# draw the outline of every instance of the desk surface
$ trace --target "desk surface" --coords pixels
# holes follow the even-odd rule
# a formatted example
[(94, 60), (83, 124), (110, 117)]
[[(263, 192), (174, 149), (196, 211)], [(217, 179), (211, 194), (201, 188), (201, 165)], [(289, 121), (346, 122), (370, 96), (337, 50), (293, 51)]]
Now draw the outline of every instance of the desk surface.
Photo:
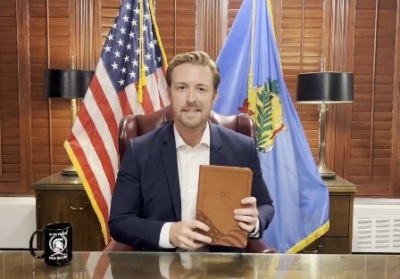
[(27, 251), (0, 251), (1, 262), (0, 267), (0, 278), (52, 278), (56, 279), (67, 278), (84, 279), (97, 278), (101, 279), (136, 278), (265, 278), (319, 279), (324, 278), (346, 279), (351, 278), (400, 278), (400, 256), (392, 255), (315, 255), (298, 254), (294, 255), (274, 254), (228, 254), (188, 253), (157, 253), (135, 252), (113, 253), (91, 252), (77, 252), (73, 254), (73, 259), (71, 263), (62, 267), (54, 267), (48, 266), (41, 260), (34, 259)]

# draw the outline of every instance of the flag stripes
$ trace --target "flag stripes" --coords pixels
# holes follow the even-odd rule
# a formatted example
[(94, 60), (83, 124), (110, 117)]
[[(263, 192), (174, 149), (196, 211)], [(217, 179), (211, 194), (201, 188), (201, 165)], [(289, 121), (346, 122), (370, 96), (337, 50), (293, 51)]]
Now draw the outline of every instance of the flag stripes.
[[(168, 104), (167, 87), (165, 77), (166, 62), (154, 17), (151, 0), (124, 0), (118, 14), (104, 44), (103, 51), (96, 68), (95, 73), (72, 129), (70, 136), (64, 145), (75, 167), (100, 222), (106, 243), (110, 238), (107, 223), (109, 216), (111, 198), (119, 166), (119, 157), (118, 136), (119, 124), (123, 116), (130, 114), (146, 114), (160, 109)], [(143, 101), (139, 102), (141, 96)]]

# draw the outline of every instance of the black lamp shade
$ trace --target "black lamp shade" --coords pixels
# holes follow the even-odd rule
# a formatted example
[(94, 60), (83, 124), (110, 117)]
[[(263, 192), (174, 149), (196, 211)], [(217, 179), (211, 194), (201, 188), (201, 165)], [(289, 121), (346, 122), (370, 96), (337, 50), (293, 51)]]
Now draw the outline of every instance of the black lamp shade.
[(49, 69), (46, 70), (45, 85), (45, 97), (50, 98), (82, 99), (83, 99), (89, 86), (94, 73), (94, 71), (86, 70), (69, 70)]
[(346, 72), (315, 72), (313, 73), (303, 73), (298, 75), (297, 92), (297, 102), (304, 103), (319, 103), (323, 102), (330, 103), (347, 103), (353, 101), (353, 74)]

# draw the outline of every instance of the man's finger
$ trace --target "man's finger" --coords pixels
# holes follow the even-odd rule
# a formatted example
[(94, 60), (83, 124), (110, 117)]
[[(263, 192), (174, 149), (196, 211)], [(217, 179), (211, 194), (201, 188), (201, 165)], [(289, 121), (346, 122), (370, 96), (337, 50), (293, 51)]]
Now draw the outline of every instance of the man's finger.
[(257, 209), (253, 208), (238, 208), (240, 209), (235, 209), (234, 212), (235, 215), (240, 215), (251, 216), (258, 217), (258, 213)]
[(195, 229), (195, 230), (190, 232), (187, 236), (195, 242), (204, 243), (209, 243), (213, 240), (211, 238), (207, 236), (202, 233), (203, 231)]
[(255, 229), (255, 225), (250, 225), (246, 223), (242, 222), (237, 223), (239, 224), (239, 227), (246, 231), (250, 233), (251, 232)]
[(254, 223), (259, 219), (253, 216), (237, 215), (235, 215), (235, 220), (242, 222), (243, 222), (251, 224), (249, 223)]
[(197, 220), (193, 220), (192, 224), (191, 225), (191, 229), (194, 230), (198, 229), (204, 231), (204, 232), (208, 232), (209, 231), (209, 227), (205, 224), (202, 222)]
[(256, 205), (257, 201), (255, 197), (245, 197), (247, 198), (243, 198), (241, 201), (241, 204), (244, 205), (254, 205), (252, 204)]

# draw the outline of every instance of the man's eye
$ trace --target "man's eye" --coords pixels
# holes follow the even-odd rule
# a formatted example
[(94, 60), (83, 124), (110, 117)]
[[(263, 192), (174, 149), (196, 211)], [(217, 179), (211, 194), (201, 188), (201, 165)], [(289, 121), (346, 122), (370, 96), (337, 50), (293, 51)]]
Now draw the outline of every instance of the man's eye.
[(177, 89), (180, 90), (184, 90), (185, 88), (185, 86), (181, 85), (182, 86), (178, 86)]
[(206, 92), (207, 91), (206, 88), (202, 87), (201, 86), (198, 90), (201, 92)]

